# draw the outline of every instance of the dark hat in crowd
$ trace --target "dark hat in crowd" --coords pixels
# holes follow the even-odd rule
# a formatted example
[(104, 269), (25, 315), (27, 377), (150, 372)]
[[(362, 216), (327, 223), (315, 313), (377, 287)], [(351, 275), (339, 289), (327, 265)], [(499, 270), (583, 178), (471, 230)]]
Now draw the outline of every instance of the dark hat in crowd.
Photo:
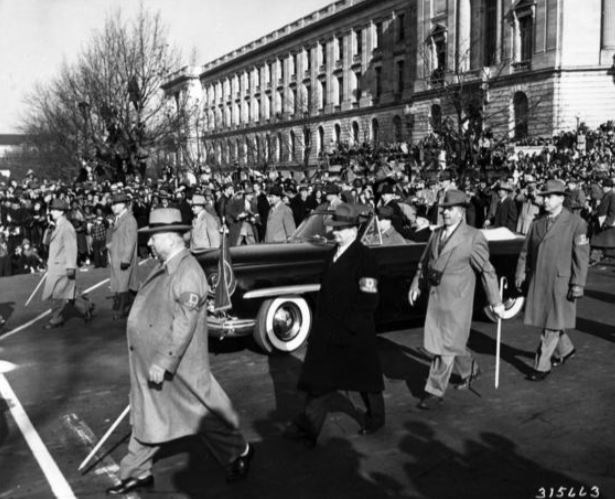
[(541, 196), (553, 194), (558, 194), (565, 195), (566, 191), (566, 186), (564, 182), (560, 180), (552, 179), (554, 180), (548, 180), (544, 185), (542, 190), (536, 193)]
[(513, 192), (514, 189), (512, 184), (510, 182), (504, 181), (500, 181), (497, 188), (499, 190), (505, 190), (509, 192)]
[(341, 193), (341, 189), (339, 185), (332, 183), (327, 183), (324, 187), (324, 191), (326, 195), (330, 194), (337, 195)]
[(64, 200), (59, 198), (54, 198), (51, 202), (49, 208), (51, 210), (57, 210), (66, 211), (70, 210), (70, 207), (67, 201)]
[(360, 212), (359, 207), (353, 204), (345, 203), (340, 203), (336, 208), (331, 218), (325, 219), (325, 225), (339, 228), (356, 226), (360, 224)]
[(601, 182), (602, 187), (613, 187), (614, 185), (612, 178), (606, 178)]
[(234, 184), (231, 182), (227, 182), (223, 184), (222, 189), (222, 190), (226, 190), (231, 187), (234, 187)]
[(392, 220), (392, 217), (393, 219), (395, 213), (393, 208), (388, 205), (378, 207), (377, 212), (378, 217), (381, 221), (383, 219)]
[(453, 177), (450, 171), (446, 170), (443, 171), (438, 174), (438, 178), (440, 181), (449, 180), (449, 181), (453, 179)]
[(443, 200), (440, 204), (440, 207), (465, 206), (469, 205), (467, 197), (465, 193), (458, 190), (452, 189), (447, 191), (446, 192)]
[(130, 202), (130, 199), (128, 195), (124, 192), (118, 192), (113, 195), (111, 200), (111, 204), (126, 203)]
[(394, 194), (395, 192), (394, 184), (387, 182), (388, 183), (383, 183), (380, 189), (380, 194)]
[(191, 230), (191, 225), (183, 224), (180, 210), (175, 208), (158, 208), (151, 211), (149, 215), (149, 225), (138, 230), (141, 233), (178, 232), (182, 233)]
[(268, 190), (268, 194), (274, 196), (280, 197), (280, 198), (284, 196), (284, 193), (282, 188), (278, 185), (274, 185)]

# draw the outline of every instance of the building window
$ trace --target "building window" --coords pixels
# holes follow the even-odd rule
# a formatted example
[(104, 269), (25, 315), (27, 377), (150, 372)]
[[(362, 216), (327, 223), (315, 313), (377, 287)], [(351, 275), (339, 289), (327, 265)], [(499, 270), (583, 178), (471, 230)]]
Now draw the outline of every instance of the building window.
[(356, 28), (358, 29), (353, 30), (353, 40), (354, 56), (358, 56), (362, 55), (363, 51), (362, 29), (360, 28)]
[(378, 120), (374, 118), (371, 123), (372, 140), (374, 145), (378, 144), (379, 140), (379, 125)]
[(520, 61), (525, 61), (530, 60), (532, 56), (533, 46), (533, 21), (531, 16), (524, 16), (519, 19), (520, 48)]
[(397, 17), (397, 40), (400, 41), (404, 41), (406, 37), (406, 28), (405, 24), (406, 20), (406, 17), (404, 13), (399, 13)]
[(289, 108), (292, 109), (293, 114), (296, 115), (298, 112), (297, 91), (294, 87), (291, 91), (290, 98), (291, 96), (291, 102)]
[(433, 131), (437, 133), (440, 132), (442, 124), (442, 117), (441, 106), (437, 104), (433, 104), (431, 107), (431, 126)]
[(374, 26), (374, 43), (373, 47), (374, 49), (378, 49), (382, 44), (383, 30), (383, 22), (376, 22)]
[(276, 97), (278, 105), (277, 108), (279, 111), (279, 113), (284, 113), (286, 107), (284, 101), (283, 93), (282, 91), (278, 91), (277, 93), (276, 91)]
[(273, 80), (273, 63), (269, 62), (267, 65), (267, 83), (271, 83)]
[(484, 7), (483, 28), (484, 26), (484, 57), (483, 66), (490, 66), (497, 63), (497, 22), (498, 24), (497, 15), (497, 6), (496, 2), (485, 2)]
[(260, 75), (260, 71), (257, 67), (254, 71), (254, 79), (255, 85), (256, 87), (260, 87), (261, 82)]
[(289, 136), (289, 159), (293, 162), (296, 158), (296, 137), (294, 131), (291, 130)]
[(272, 114), (272, 99), (271, 95), (267, 95), (266, 101), (265, 113), (265, 117), (266, 119), (270, 119)]
[(397, 92), (398, 94), (402, 94), (404, 90), (405, 84), (405, 65), (403, 60), (401, 60), (396, 62), (397, 68)]
[(276, 162), (280, 162), (281, 158), (281, 150), (282, 136), (279, 132), (275, 138), (274, 147), (274, 161)]
[(395, 116), (393, 119), (394, 130), (395, 136), (395, 141), (399, 143), (403, 141), (403, 137), (402, 122), (401, 118), (399, 116)]
[(374, 95), (377, 100), (381, 97), (382, 89), (382, 67), (375, 67), (375, 93)]
[(515, 62), (526, 62), (531, 60), (533, 52), (534, 40), (535, 0), (520, 0), (514, 8), (513, 22), (515, 34), (514, 41), (514, 56)]
[(319, 155), (323, 154), (324, 150), (324, 129), (321, 125), (318, 129), (318, 138), (317, 151), (318, 155)]
[(341, 105), (344, 99), (344, 81), (342, 76), (338, 77), (337, 78), (337, 103), (336, 103), (338, 106)]
[(341, 127), (339, 124), (335, 124), (334, 129), (334, 136), (335, 144), (339, 146), (341, 141)]
[(260, 99), (257, 99), (253, 102), (255, 102), (255, 106), (254, 115), (255, 113), (254, 119), (257, 123), (258, 122), (260, 121), (261, 113), (261, 103)]
[(359, 129), (359, 125), (357, 121), (353, 121), (352, 126), (352, 139), (354, 144), (357, 145), (360, 143)]
[(320, 56), (321, 66), (325, 67), (326, 69), (327, 63), (327, 46), (326, 42), (321, 42), (319, 45)]
[(343, 60), (343, 48), (344, 50), (343, 41), (343, 37), (341, 36), (336, 37), (337, 61), (342, 62)]
[(443, 79), (447, 66), (447, 31), (444, 26), (438, 25), (432, 32), (429, 39), (431, 64), (430, 64), (432, 72), (431, 75), (432, 82), (439, 82)]
[(306, 126), (303, 131), (303, 159), (304, 163), (307, 163), (309, 158), (311, 147), (311, 133), (310, 128)]
[(278, 61), (278, 71), (279, 79), (280, 83), (284, 81), (285, 77), (285, 68), (284, 59), (280, 58)]
[(312, 109), (312, 97), (311, 86), (309, 85), (305, 85), (304, 88), (305, 88), (305, 92), (304, 107), (303, 111), (309, 113), (311, 113)]
[(320, 96), (319, 109), (323, 109), (327, 103), (327, 87), (326, 80), (325, 82), (324, 80), (320, 82)]
[(353, 72), (354, 78), (354, 86), (353, 90), (355, 101), (355, 102), (359, 102), (362, 96), (362, 90), (361, 86), (362, 82), (362, 76), (361, 72), (355, 72), (354, 74)]
[(309, 72), (311, 71), (312, 64), (311, 63), (311, 52), (309, 48), (305, 49), (305, 57), (306, 71)]
[(514, 115), (514, 139), (519, 140), (526, 138), (528, 134), (528, 126), (529, 112), (528, 99), (525, 93), (521, 92), (516, 92), (513, 97)]

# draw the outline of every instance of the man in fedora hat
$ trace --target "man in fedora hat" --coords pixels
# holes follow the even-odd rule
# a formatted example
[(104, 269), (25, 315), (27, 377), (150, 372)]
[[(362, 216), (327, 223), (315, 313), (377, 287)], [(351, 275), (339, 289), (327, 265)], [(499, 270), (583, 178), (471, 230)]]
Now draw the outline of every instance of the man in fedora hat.
[(190, 230), (190, 226), (183, 223), (178, 208), (152, 209), (147, 226), (139, 230), (151, 236), (148, 243), (160, 261), (140, 287), (127, 321), (131, 388), (130, 401), (132, 431), (127, 454), (121, 461), (120, 470), (121, 483), (107, 490), (112, 495), (126, 494), (134, 490), (153, 487), (154, 479), (152, 473), (153, 458), (163, 443), (196, 434), (209, 449), (217, 461), (226, 468), (227, 481), (234, 481), (246, 477), (254, 451), (239, 431), (239, 418), (230, 400), (211, 372), (208, 357), (207, 313), (206, 302), (208, 287), (205, 274), (194, 256), (186, 249), (182, 234)]
[(497, 193), (498, 199), (494, 216), (491, 220), (485, 220), (485, 227), (494, 228), (503, 227), (508, 228), (511, 232), (515, 232), (517, 225), (518, 212), (516, 203), (512, 196), (514, 188), (511, 182), (505, 181), (501, 181), (497, 188)]
[(296, 228), (293, 215), (291, 208), (282, 201), (284, 193), (280, 186), (275, 185), (269, 189), (268, 197), (271, 207), (268, 214), (264, 243), (274, 243), (287, 242), (291, 235), (295, 232)]
[(543, 381), (550, 372), (551, 366), (560, 364), (575, 355), (575, 349), (565, 330), (576, 326), (576, 299), (582, 296), (587, 276), (589, 257), (589, 241), (587, 237), (587, 225), (584, 220), (563, 207), (566, 193), (566, 186), (562, 180), (548, 180), (539, 195), (543, 197), (546, 216), (539, 217), (532, 224), (526, 238), (517, 262), (515, 284), (519, 290), (527, 280), (527, 295), (524, 324), (542, 329), (541, 341), (535, 358), (534, 371), (528, 375), (527, 379), (533, 381)]
[[(305, 408), (286, 429), (284, 437), (303, 441), (309, 446), (314, 446), (325, 421), (331, 399), (335, 397), (338, 391), (356, 391), (360, 393), (366, 408), (365, 416), (361, 420), (361, 433), (373, 433), (385, 424), (385, 409), (382, 393), (384, 389), (382, 372), (377, 352), (374, 314), (379, 300), (377, 263), (369, 248), (363, 245), (357, 235), (360, 222), (359, 206), (343, 203), (338, 205), (332, 217), (324, 222), (332, 228), (337, 245), (328, 258), (321, 282), (316, 313), (304, 362), (297, 387), (306, 393)], [(356, 411), (352, 405), (349, 412), (356, 416)]]
[(128, 313), (131, 291), (135, 293), (139, 286), (138, 271), (138, 248), (137, 221), (128, 207), (130, 200), (126, 193), (118, 192), (113, 195), (111, 201), (111, 207), (114, 217), (112, 228), (107, 232), (108, 238), (107, 248), (109, 257), (110, 281), (110, 288), (114, 296), (113, 300), (114, 320), (119, 320), (126, 317)]
[(192, 228), (190, 232), (186, 233), (189, 244), (190, 251), (196, 254), (211, 248), (218, 248), (220, 245), (220, 226), (216, 218), (205, 209), (206, 199), (204, 195), (198, 194), (194, 194), (191, 201), (192, 209), (194, 216), (192, 223)]
[(75, 229), (66, 216), (66, 212), (70, 209), (68, 202), (62, 199), (54, 198), (49, 207), (54, 226), (50, 236), (47, 265), (47, 275), (42, 295), (42, 300), (52, 299), (54, 303), (51, 318), (45, 326), (45, 330), (61, 326), (65, 321), (64, 313), (66, 306), (71, 302), (82, 316), (85, 322), (89, 322), (92, 317), (93, 305), (85, 298), (77, 294), (76, 279), (77, 257), (77, 239)]
[(443, 225), (433, 232), (422, 255), (408, 294), (410, 305), (414, 305), (424, 289), (428, 297), (427, 313), (424, 330), (424, 347), (433, 357), (425, 387), (425, 394), (417, 407), (427, 410), (442, 402), (452, 373), (455, 368), (462, 381), (456, 386), (460, 389), (468, 388), (473, 378), (477, 376), (479, 370), (467, 348), (472, 318), (476, 274), (480, 275), (487, 299), (496, 314), (501, 315), (505, 310), (498, 292), (497, 274), (489, 259), (489, 247), (484, 235), (477, 229), (466, 224), (465, 211), (468, 201), (464, 192), (448, 189), (441, 203)]

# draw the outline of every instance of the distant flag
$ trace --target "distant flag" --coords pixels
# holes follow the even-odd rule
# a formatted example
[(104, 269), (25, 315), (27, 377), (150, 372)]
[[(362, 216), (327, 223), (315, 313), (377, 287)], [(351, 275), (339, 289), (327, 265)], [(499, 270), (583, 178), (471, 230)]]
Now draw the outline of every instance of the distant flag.
[(214, 292), (214, 311), (221, 311), (230, 309), (232, 306), (231, 301), (231, 297), (235, 290), (236, 282), (232, 266), (231, 257), (227, 238), (228, 230), (223, 218), (221, 243), (217, 270), (218, 274)]

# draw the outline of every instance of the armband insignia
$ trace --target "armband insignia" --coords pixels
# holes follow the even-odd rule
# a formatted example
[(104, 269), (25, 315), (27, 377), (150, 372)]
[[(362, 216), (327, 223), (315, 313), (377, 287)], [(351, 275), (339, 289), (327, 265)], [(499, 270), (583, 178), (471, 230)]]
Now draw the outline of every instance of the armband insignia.
[(360, 291), (367, 293), (377, 293), (378, 289), (377, 287), (378, 283), (377, 279), (373, 278), (365, 277), (359, 280)]

